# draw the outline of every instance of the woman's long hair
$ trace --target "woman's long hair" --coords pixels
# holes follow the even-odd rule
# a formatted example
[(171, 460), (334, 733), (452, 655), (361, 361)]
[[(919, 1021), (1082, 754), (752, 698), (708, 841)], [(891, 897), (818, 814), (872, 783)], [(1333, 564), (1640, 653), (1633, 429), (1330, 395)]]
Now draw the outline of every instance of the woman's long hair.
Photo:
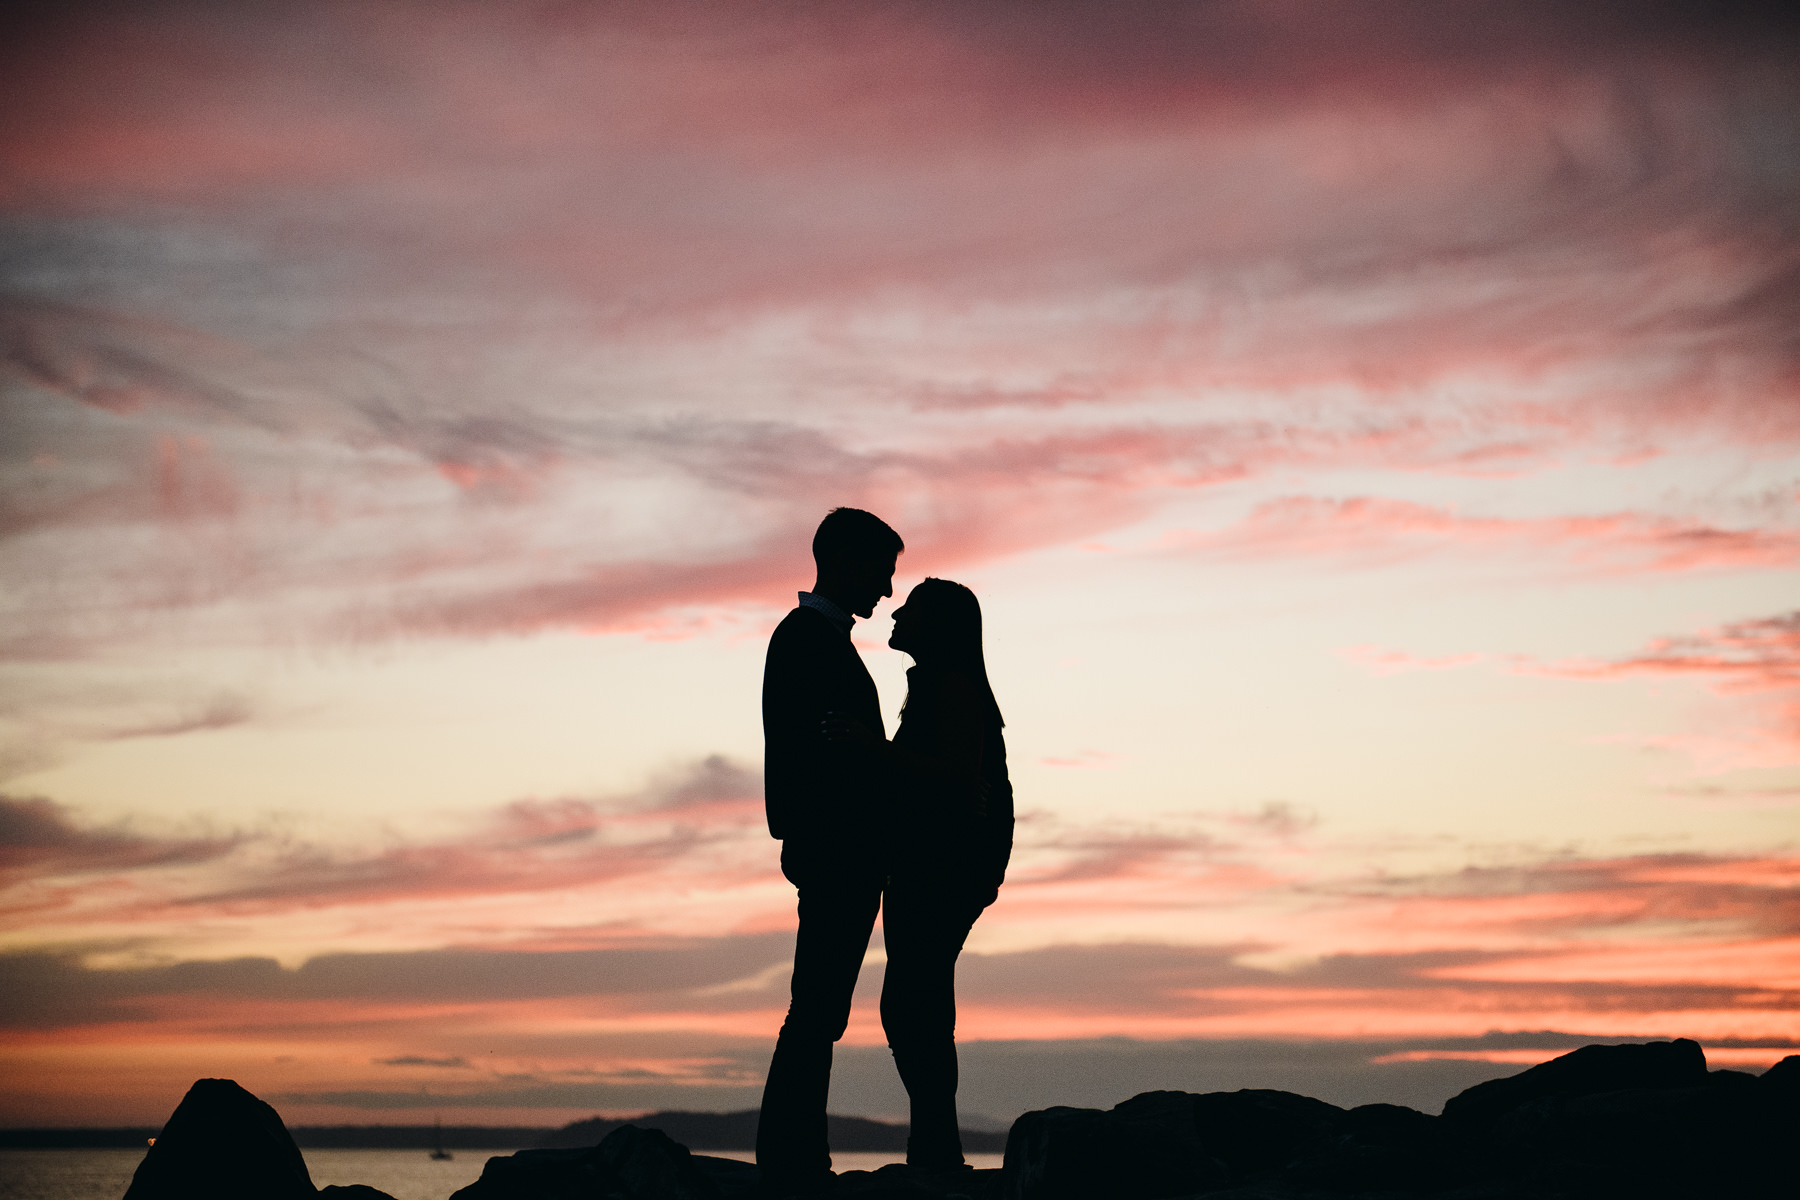
[(906, 604), (909, 609), (918, 604), (913, 614), (923, 628), (921, 633), (933, 648), (933, 657), (941, 666), (962, 671), (977, 684), (995, 721), (1005, 726), (989, 681), (983, 649), (981, 608), (975, 594), (963, 584), (928, 576), (909, 593)]

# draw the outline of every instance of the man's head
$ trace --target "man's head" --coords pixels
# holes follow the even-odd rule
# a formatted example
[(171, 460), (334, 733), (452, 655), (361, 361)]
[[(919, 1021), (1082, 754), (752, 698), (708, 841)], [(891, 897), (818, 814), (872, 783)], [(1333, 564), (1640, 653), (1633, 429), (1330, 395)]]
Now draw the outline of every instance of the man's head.
[(871, 513), (858, 509), (841, 507), (831, 511), (820, 524), (813, 539), (812, 552), (818, 570), (814, 590), (859, 617), (870, 617), (879, 600), (892, 594), (892, 580), (898, 554), (904, 550), (904, 542), (892, 528)]

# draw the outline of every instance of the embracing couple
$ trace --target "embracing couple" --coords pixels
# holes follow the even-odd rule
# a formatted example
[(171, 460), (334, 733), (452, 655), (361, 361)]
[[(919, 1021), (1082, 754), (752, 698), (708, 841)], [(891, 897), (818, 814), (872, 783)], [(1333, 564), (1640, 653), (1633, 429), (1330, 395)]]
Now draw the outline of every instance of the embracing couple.
[(899, 728), (887, 739), (876, 687), (849, 637), (855, 622), (889, 595), (903, 539), (882, 520), (863, 510), (839, 507), (825, 517), (812, 542), (817, 581), (772, 633), (764, 675), (765, 795), (770, 833), (782, 841), (782, 872), (798, 891), (799, 922), (789, 1007), (767, 1076), (755, 1151), (769, 1196), (807, 1195), (831, 1178), (825, 1115), (833, 1046), (846, 1030), (854, 986), (878, 911), (882, 916), (887, 962), (880, 1004), (882, 1025), (912, 1107), (907, 1163), (937, 1173), (964, 1169), (956, 1110), (954, 968), (973, 922), (998, 893), (1010, 854), (1014, 814), (999, 711), (986, 675), (978, 600), (963, 585), (928, 577), (894, 613), (890, 646), (913, 657)]

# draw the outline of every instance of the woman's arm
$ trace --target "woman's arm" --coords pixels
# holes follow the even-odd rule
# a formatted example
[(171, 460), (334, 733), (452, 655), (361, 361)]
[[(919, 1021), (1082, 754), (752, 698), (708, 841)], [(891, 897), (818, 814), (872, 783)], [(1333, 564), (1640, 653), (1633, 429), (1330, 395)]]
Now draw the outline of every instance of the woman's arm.
[(827, 739), (852, 744), (875, 756), (880, 765), (907, 783), (933, 785), (967, 796), (974, 811), (982, 811), (981, 765), (986, 713), (974, 684), (960, 673), (946, 672), (935, 679), (936, 744), (927, 750), (900, 745), (881, 738), (854, 719), (838, 714), (829, 714), (822, 725)]

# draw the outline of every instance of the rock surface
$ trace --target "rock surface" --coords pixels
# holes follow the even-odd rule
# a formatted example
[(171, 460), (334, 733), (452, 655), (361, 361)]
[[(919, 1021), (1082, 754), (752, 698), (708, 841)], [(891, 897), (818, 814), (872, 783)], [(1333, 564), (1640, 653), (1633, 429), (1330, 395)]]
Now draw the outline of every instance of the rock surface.
[(274, 1108), (228, 1079), (201, 1079), (194, 1083), (162, 1129), (137, 1170), (124, 1200), (238, 1200), (243, 1197), (259, 1197), (268, 1200), (310, 1200), (318, 1194), (301, 1154)]
[[(701, 1160), (662, 1132), (626, 1125), (613, 1130), (598, 1145), (583, 1149), (537, 1149), (489, 1159), (479, 1180), (455, 1193), (452, 1200), (664, 1200), (721, 1200), (739, 1184), (754, 1187), (756, 1168), (722, 1159)], [(731, 1163), (730, 1168), (705, 1165)]]
[(1442, 1118), (1384, 1103), (1346, 1110), (1292, 1093), (1250, 1090), (1204, 1094), (1148, 1092), (1108, 1110), (1054, 1108), (1026, 1114), (1012, 1127), (1000, 1191), (1003, 1200), (1159, 1200), (1203, 1196), (1218, 1200), (1427, 1200), (1588, 1200), (1592, 1197), (1687, 1196), (1775, 1197), (1797, 1195), (1787, 1149), (1800, 1116), (1800, 1056), (1789, 1057), (1760, 1077), (1737, 1071), (1708, 1071), (1699, 1045), (1681, 1041), (1583, 1048), (1508, 1078), (1477, 1085), (1448, 1102)]
[(1481, 1129), (1526, 1104), (1550, 1098), (1568, 1098), (1629, 1089), (1663, 1089), (1705, 1085), (1708, 1073), (1702, 1047), (1687, 1038), (1666, 1042), (1586, 1046), (1516, 1075), (1475, 1085), (1445, 1103), (1443, 1117), (1468, 1129)]
[[(1592, 1200), (1596, 1197), (1728, 1197), (1739, 1200), (1795, 1196), (1789, 1148), (1800, 1119), (1800, 1056), (1788, 1057), (1760, 1076), (1733, 1070), (1708, 1071), (1699, 1045), (1685, 1039), (1632, 1045), (1589, 1046), (1507, 1078), (1477, 1085), (1448, 1102), (1442, 1118), (1387, 1103), (1344, 1109), (1294, 1093), (1252, 1089), (1226, 1093), (1148, 1092), (1106, 1110), (1055, 1107), (1025, 1114), (1011, 1127), (1003, 1171), (927, 1172), (899, 1165), (835, 1176), (818, 1200), (1315, 1200)], [(299, 1153), (273, 1109), (228, 1080), (196, 1082), (145, 1159), (125, 1200), (326, 1197), (330, 1200), (392, 1200), (370, 1187), (314, 1189)], [(625, 1124), (588, 1147), (526, 1150), (489, 1160), (480, 1179), (455, 1194), (454, 1200), (760, 1200), (760, 1174), (752, 1164), (694, 1154), (662, 1131)]]

